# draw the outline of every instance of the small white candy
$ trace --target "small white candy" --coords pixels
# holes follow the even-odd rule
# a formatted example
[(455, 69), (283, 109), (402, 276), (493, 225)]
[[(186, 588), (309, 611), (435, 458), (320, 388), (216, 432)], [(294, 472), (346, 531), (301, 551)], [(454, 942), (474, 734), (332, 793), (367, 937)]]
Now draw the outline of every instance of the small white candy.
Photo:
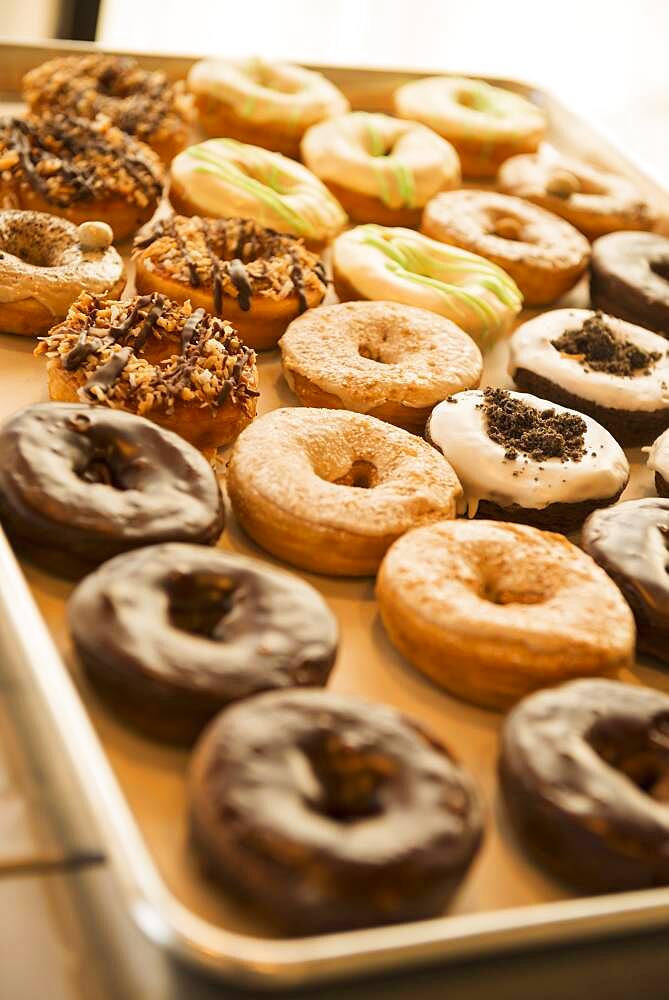
[(113, 232), (111, 227), (107, 223), (98, 221), (88, 221), (78, 226), (79, 243), (83, 250), (103, 249), (108, 247), (112, 244), (113, 238)]

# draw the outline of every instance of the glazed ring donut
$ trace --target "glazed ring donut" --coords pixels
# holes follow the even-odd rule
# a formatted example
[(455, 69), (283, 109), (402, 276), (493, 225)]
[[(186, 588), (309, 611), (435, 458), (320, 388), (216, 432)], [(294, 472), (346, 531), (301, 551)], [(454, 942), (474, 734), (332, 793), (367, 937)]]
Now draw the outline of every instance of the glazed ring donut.
[(451, 321), (425, 310), (388, 302), (349, 302), (313, 310), (291, 324), (280, 342), (284, 378), (305, 405), (350, 410), (368, 414), (416, 433), (422, 433), (432, 407), (452, 393), (479, 385), (482, 369), (481, 354), (473, 341)]
[(159, 292), (181, 302), (188, 301), (210, 313), (224, 317), (232, 323), (245, 343), (257, 350), (273, 348), (290, 321), (307, 309), (320, 304), (327, 291), (327, 281), (323, 265), (317, 256), (306, 249), (301, 240), (265, 229), (251, 221), (235, 219), (216, 220), (177, 216), (148, 224), (135, 241), (136, 287), (140, 293)]
[(202, 309), (192, 310), (190, 303), (178, 304), (157, 294), (120, 301), (101, 298), (84, 293), (71, 307), (64, 322), (52, 329), (35, 350), (35, 355), (45, 355), (50, 398), (64, 402), (81, 401), (134, 412), (178, 433), (205, 452), (229, 443), (255, 415), (258, 379), (254, 350), (246, 347), (229, 324), (208, 314)]
[(70, 56), (49, 60), (26, 74), (23, 79), (23, 95), (31, 110), (36, 113), (59, 111), (91, 120), (101, 113), (120, 129), (152, 147), (163, 162), (167, 163), (188, 144), (189, 128), (184, 116), (183, 98), (179, 99), (179, 87), (168, 82), (163, 72), (143, 70), (134, 58), (91, 53), (80, 56)]
[(623, 319), (655, 331), (669, 339), (669, 240), (665, 236), (644, 232), (620, 232), (601, 237), (593, 246), (590, 292), (593, 305)]
[(504, 722), (499, 770), (508, 813), (522, 840), (549, 870), (580, 890), (602, 892), (639, 889), (669, 883), (669, 814), (667, 810), (667, 730), (669, 723), (669, 698), (663, 692), (599, 679), (575, 681), (553, 690), (537, 692), (518, 706)]
[(590, 256), (590, 248), (586, 239), (571, 225), (553, 214), (520, 199), (492, 192), (461, 190), (441, 194), (430, 201), (424, 211), (421, 230), (434, 239), (463, 248), (494, 262), (511, 276), (523, 295), (524, 305), (529, 307), (545, 305), (554, 301), (570, 289), (586, 270)]
[(534, 203), (565, 219), (591, 240), (610, 232), (620, 230), (646, 230), (652, 228), (657, 218), (656, 213), (646, 201), (638, 188), (628, 179), (599, 169), (591, 164), (552, 152), (533, 155), (520, 155), (507, 160), (499, 170), (498, 183), (501, 190)]
[(0, 518), (11, 539), (33, 558), (61, 575), (70, 576), (130, 549), (170, 540), (213, 545), (224, 527), (224, 510), (217, 480), (208, 462), (180, 437), (132, 414), (92, 406), (48, 403), (31, 406), (12, 416), (0, 430)]
[(529, 526), (497, 522), (456, 520), (422, 527), (405, 535), (389, 549), (378, 574), (377, 595), (382, 621), (394, 645), (413, 665), (451, 693), (486, 708), (505, 709), (530, 691), (583, 675), (617, 675), (631, 664), (634, 651), (635, 631), (632, 613), (617, 588), (594, 561), (561, 535), (539, 531)]
[(195, 97), (195, 105), (199, 121), (208, 136), (224, 136), (263, 147), (298, 159), (301, 139), (307, 127), (331, 116), (345, 114), (349, 109), (349, 103), (341, 92), (321, 74), (292, 64), (274, 63), (258, 58), (242, 60), (207, 59), (197, 62), (188, 74), (188, 88)]
[(648, 450), (647, 465), (648, 469), (653, 473), (656, 491), (659, 496), (669, 498), (669, 430), (665, 430), (652, 444)]
[(339, 410), (285, 408), (265, 414), (246, 429), (234, 447), (228, 468), (228, 493), (238, 522), (258, 545), (287, 562), (307, 570), (335, 575), (361, 576), (374, 574), (388, 546), (400, 535), (415, 525), (454, 516), (460, 486), (447, 462), (420, 439), (370, 416)]
[(113, 236), (111, 228), (105, 223), (87, 222), (78, 227), (64, 219), (43, 213), (27, 211), (9, 210), (0, 213), (0, 331), (33, 336), (42, 334), (64, 317), (72, 303), (82, 291), (114, 295), (120, 294), (125, 282), (123, 261), (111, 244)]
[(306, 166), (324, 181), (352, 219), (361, 222), (416, 227), (420, 224), (421, 209), (436, 192), (457, 187), (460, 181), (460, 168), (457, 154), (449, 143), (424, 125), (393, 118), (387, 115), (355, 112), (311, 126), (302, 140), (301, 153)]
[(115, 557), (82, 581), (69, 599), (68, 616), (74, 645), (92, 682), (125, 720), (151, 737), (190, 744), (213, 715), (230, 703), (268, 689), (325, 684), (337, 654), (338, 624), (320, 594), (304, 581), (254, 560), (207, 547), (174, 543), (147, 547)]
[(93, 121), (56, 114), (45, 114), (39, 117), (10, 118), (0, 121), (0, 208), (42, 211), (65, 218), (76, 224), (92, 221), (105, 222), (112, 228), (116, 241), (129, 236), (152, 216), (162, 195), (163, 173), (159, 158), (149, 147), (122, 132), (103, 118)]
[(328, 692), (292, 690), (262, 694), (225, 710), (209, 727), (197, 745), (191, 762), (188, 785), (190, 825), (194, 845), (208, 870), (283, 929), (309, 934), (439, 916), (479, 848), (483, 830), (482, 810), (474, 783), (445, 747), (395, 709)]
[(343, 229), (347, 221), (345, 211), (318, 178), (302, 165), (280, 154), (229, 139), (212, 139), (191, 147), (176, 157), (171, 166), (170, 199), (176, 211), (186, 215), (200, 215), (218, 218), (241, 218), (253, 220), (261, 226), (302, 238), (310, 249), (320, 249)]
[(342, 301), (363, 299), (393, 301), (428, 309), (450, 319), (468, 333), (484, 349), (507, 330), (522, 307), (522, 297), (513, 279), (495, 264), (467, 251), (446, 245), (409, 229), (366, 225), (357, 227), (337, 237), (333, 249), (333, 269), (335, 290)]
[(502, 162), (515, 154), (531, 152), (537, 149), (546, 129), (546, 118), (544, 112), (525, 98), (506, 89), (489, 85), (485, 81), (455, 77), (434, 77), (416, 80), (401, 86), (394, 94), (395, 111), (401, 117), (424, 123), (452, 143), (458, 153), (465, 177), (493, 177)]

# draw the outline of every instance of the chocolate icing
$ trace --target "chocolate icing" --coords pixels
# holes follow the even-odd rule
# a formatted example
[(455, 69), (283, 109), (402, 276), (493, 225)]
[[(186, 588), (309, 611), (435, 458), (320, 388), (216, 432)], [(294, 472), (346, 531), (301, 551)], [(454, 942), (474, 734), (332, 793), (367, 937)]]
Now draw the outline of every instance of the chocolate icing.
[(593, 305), (598, 309), (669, 337), (669, 239), (651, 232), (624, 232), (610, 233), (596, 240), (592, 246), (591, 295)]

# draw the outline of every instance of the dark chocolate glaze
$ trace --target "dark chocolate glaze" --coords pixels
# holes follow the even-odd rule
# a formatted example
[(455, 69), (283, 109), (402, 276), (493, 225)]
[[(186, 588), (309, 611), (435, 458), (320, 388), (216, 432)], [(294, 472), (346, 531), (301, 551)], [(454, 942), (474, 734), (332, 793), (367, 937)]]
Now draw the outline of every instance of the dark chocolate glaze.
[(669, 338), (669, 239), (653, 233), (625, 231), (608, 234), (596, 240), (592, 248), (591, 273), (591, 297), (593, 306), (610, 314), (655, 331)]
[(197, 745), (192, 761), (188, 788), (192, 837), (208, 869), (285, 929), (310, 933), (431, 917), (439, 913), (465, 873), (483, 837), (481, 808), (472, 781), (443, 748), (397, 710), (328, 692), (294, 690), (260, 695), (228, 709), (213, 721)]
[(69, 622), (75, 646), (92, 680), (125, 719), (150, 735), (180, 743), (192, 742), (212, 715), (230, 703), (267, 689), (324, 685), (335, 660), (338, 641), (338, 623), (317, 591), (300, 579), (252, 559), (199, 546), (168, 544), (128, 552), (104, 564), (77, 587), (69, 602)]
[(607, 891), (639, 888), (669, 883), (669, 697), (661, 692), (608, 680), (587, 678), (536, 693), (523, 700), (506, 718), (502, 733), (499, 767), (502, 788), (510, 818), (520, 836), (553, 872), (584, 890)]

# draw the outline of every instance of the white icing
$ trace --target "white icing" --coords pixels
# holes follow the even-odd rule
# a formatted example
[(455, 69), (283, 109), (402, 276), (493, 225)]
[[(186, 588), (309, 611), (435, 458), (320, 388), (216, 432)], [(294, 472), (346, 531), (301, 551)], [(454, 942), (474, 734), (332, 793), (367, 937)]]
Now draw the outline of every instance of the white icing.
[[(584, 437), (585, 453), (579, 461), (552, 458), (538, 462), (520, 454), (515, 460), (505, 459), (505, 447), (491, 440), (486, 432), (483, 408), (483, 391), (467, 390), (436, 406), (429, 419), (429, 433), (432, 440), (444, 454), (461, 482), (468, 516), (474, 517), (480, 501), (487, 500), (506, 507), (515, 504), (525, 508), (542, 509), (553, 503), (578, 503), (586, 500), (612, 497), (626, 484), (629, 474), (629, 466), (623, 451), (608, 431), (588, 416), (580, 414), (587, 427)], [(539, 410), (553, 409), (559, 412), (576, 412), (528, 394), (512, 392), (512, 396)]]
[(664, 479), (669, 481), (669, 429), (661, 434), (648, 449), (642, 449), (648, 452), (647, 465), (650, 470), (658, 473)]
[(660, 352), (662, 356), (653, 365), (647, 375), (642, 373), (627, 377), (587, 368), (572, 357), (562, 354), (551, 344), (565, 332), (581, 327), (586, 319), (594, 315), (593, 311), (581, 309), (560, 309), (543, 314), (521, 325), (514, 333), (510, 342), (509, 374), (513, 377), (518, 368), (526, 369), (558, 385), (568, 392), (604, 407), (629, 411), (653, 411), (669, 407), (669, 345), (664, 338), (640, 327), (607, 315), (605, 323), (615, 336), (629, 341), (649, 352)]

